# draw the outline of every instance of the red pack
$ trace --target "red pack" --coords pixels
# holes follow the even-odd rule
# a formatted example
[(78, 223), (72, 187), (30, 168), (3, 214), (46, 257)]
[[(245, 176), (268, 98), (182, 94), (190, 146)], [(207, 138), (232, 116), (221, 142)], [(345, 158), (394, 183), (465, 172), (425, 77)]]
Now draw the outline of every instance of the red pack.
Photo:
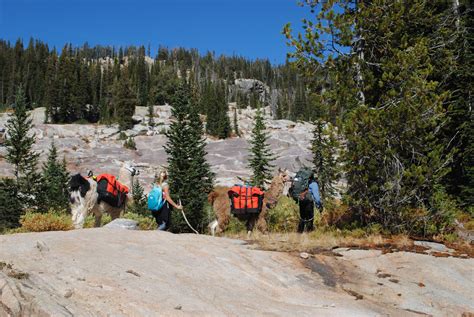
[(97, 185), (98, 183), (97, 190), (100, 201), (104, 201), (112, 206), (117, 207), (121, 207), (124, 203), (130, 188), (117, 181), (115, 176), (110, 174), (101, 174), (96, 177)]
[(260, 213), (262, 209), (263, 204), (264, 192), (260, 188), (256, 187), (243, 186), (235, 185), (227, 192), (231, 202), (231, 213), (235, 214)]

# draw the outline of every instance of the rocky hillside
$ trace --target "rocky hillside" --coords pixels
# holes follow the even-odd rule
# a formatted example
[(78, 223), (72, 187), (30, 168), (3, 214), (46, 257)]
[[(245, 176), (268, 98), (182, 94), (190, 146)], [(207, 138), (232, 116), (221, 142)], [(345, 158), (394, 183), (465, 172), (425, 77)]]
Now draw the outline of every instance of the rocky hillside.
[[(132, 161), (141, 171), (139, 179), (146, 183), (151, 182), (155, 171), (166, 163), (166, 155), (163, 146), (167, 140), (164, 134), (170, 123), (171, 107), (167, 105), (154, 107), (155, 116), (154, 120), (156, 125), (152, 128), (147, 125), (148, 120), (146, 107), (137, 107), (134, 118), (137, 123), (133, 129), (124, 132), (129, 136), (133, 136), (137, 147), (136, 151), (125, 149), (123, 145), (124, 141), (118, 139), (119, 135), (118, 128), (114, 125), (110, 126), (87, 124), (44, 124), (44, 108), (37, 108), (32, 112), (37, 140), (35, 149), (42, 152), (42, 159), (45, 159), (50, 143), (54, 140), (61, 154), (65, 155), (72, 173), (79, 172), (85, 173), (89, 168), (97, 174), (105, 172), (117, 174), (122, 161)], [(225, 140), (216, 140), (209, 138), (207, 148), (209, 161), (217, 175), (217, 184), (226, 185), (231, 185), (238, 182), (237, 176), (245, 178), (249, 177), (249, 171), (247, 167), (248, 147), (248, 141), (253, 123), (254, 109), (245, 109), (238, 112), (238, 123), (242, 136), (230, 138)], [(275, 163), (276, 167), (286, 168), (294, 172), (303, 164), (309, 164), (311, 157), (309, 146), (311, 138), (312, 125), (307, 123), (296, 123), (286, 120), (272, 120), (270, 114), (270, 109), (266, 108), (266, 121), (271, 137), (269, 141), (274, 152), (278, 157)], [(11, 168), (4, 159), (0, 159), (0, 176), (11, 175)], [(6, 113), (0, 116), (0, 131), (4, 127), (8, 117)], [(6, 152), (5, 147), (0, 147), (0, 157), (4, 156)], [(229, 117), (233, 117), (233, 104), (230, 104)]]
[(18, 234), (0, 236), (0, 316), (214, 316), (393, 316), (460, 316), (464, 313), (474, 313), (474, 260), (449, 257), (442, 258), (426, 255), (403, 252), (383, 254), (379, 251), (338, 249), (323, 255), (305, 255), (260, 251), (242, 241), (186, 234), (177, 235), (155, 231), (132, 231), (116, 229), (100, 228), (58, 232)]

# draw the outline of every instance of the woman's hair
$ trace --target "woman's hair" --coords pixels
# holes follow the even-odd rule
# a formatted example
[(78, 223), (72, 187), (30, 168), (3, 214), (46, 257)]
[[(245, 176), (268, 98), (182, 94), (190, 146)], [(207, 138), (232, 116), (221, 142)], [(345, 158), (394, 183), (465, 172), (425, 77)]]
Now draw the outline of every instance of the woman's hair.
[(168, 176), (168, 174), (166, 170), (162, 170), (159, 174), (155, 175), (155, 181), (158, 185), (162, 185), (165, 180), (167, 180)]

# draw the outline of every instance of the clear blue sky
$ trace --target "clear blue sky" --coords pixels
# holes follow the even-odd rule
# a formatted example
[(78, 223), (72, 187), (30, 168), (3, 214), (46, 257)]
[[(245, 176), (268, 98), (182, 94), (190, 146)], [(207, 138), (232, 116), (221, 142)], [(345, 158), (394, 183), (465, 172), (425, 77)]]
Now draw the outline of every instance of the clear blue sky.
[(295, 25), (301, 25), (300, 20), (308, 13), (308, 9), (299, 7), (296, 0), (118, 0), (0, 0), (0, 38), (14, 42), (19, 37), (23, 38), (26, 46), (30, 37), (40, 39), (60, 49), (68, 41), (74, 45), (81, 45), (87, 41), (91, 46), (96, 44), (121, 46), (130, 45), (151, 45), (153, 56), (159, 46), (197, 48), (202, 53), (208, 50), (214, 51), (218, 54), (239, 55), (253, 59), (258, 58), (268, 58), (273, 63), (284, 63), (288, 49), (281, 31), (285, 23), (290, 22)]

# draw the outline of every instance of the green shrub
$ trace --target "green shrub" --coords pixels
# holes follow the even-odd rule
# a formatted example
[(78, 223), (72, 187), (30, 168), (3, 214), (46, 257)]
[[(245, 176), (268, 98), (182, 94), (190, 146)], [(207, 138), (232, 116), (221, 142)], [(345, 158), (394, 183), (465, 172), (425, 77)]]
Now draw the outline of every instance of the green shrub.
[(85, 119), (80, 119), (78, 120), (77, 120), (73, 123), (76, 124), (90, 124), (90, 122)]
[(126, 134), (122, 131), (122, 132), (119, 133), (118, 140), (124, 141), (128, 139), (126, 138), (128, 138)]
[(455, 201), (441, 189), (437, 188), (430, 200), (430, 207), (414, 208), (408, 208), (400, 210), (402, 222), (399, 227), (402, 229), (386, 228), (393, 233), (402, 232), (417, 236), (432, 236), (440, 234), (444, 234), (452, 232), (454, 228), (454, 220), (456, 215), (460, 212)]
[(244, 221), (241, 221), (232, 215), (231, 214), (229, 221), (229, 223), (225, 231), (227, 233), (235, 234), (237, 233), (246, 232), (246, 226)]
[(133, 150), (137, 150), (136, 145), (136, 144), (133, 137), (128, 137), (128, 138), (124, 143), (124, 147), (127, 149)]
[(17, 185), (14, 180), (6, 178), (4, 179), (0, 179), (0, 233), (9, 229), (18, 227), (21, 214), (23, 213), (23, 208), (21, 199), (16, 194), (17, 189), (18, 191)]
[[(95, 226), (95, 217), (94, 215), (90, 215), (86, 217), (83, 228), (94, 228)], [(106, 214), (104, 214), (101, 219), (101, 226), (103, 226), (107, 224), (112, 220), (110, 215)]]
[(50, 210), (46, 213), (42, 213), (28, 212), (25, 215), (21, 216), (20, 222), (21, 226), (19, 232), (33, 232), (56, 231), (65, 231), (74, 229), (73, 223), (70, 215), (64, 212), (58, 212)]
[(148, 216), (134, 213), (130, 212), (126, 212), (122, 217), (128, 219), (134, 220), (138, 222), (139, 229), (142, 230), (155, 230), (157, 225), (155, 220), (151, 215), (151, 214)]
[(151, 214), (148, 210), (147, 203), (147, 196), (144, 192), (144, 188), (143, 187), (140, 183), (138, 179), (137, 181), (133, 183), (132, 189), (132, 193), (133, 203), (128, 206), (127, 209), (129, 212), (145, 216)]
[(276, 206), (268, 211), (267, 218), (267, 222), (269, 231), (274, 232), (296, 232), (299, 221), (299, 208), (292, 198), (286, 197), (281, 197), (278, 202)]

